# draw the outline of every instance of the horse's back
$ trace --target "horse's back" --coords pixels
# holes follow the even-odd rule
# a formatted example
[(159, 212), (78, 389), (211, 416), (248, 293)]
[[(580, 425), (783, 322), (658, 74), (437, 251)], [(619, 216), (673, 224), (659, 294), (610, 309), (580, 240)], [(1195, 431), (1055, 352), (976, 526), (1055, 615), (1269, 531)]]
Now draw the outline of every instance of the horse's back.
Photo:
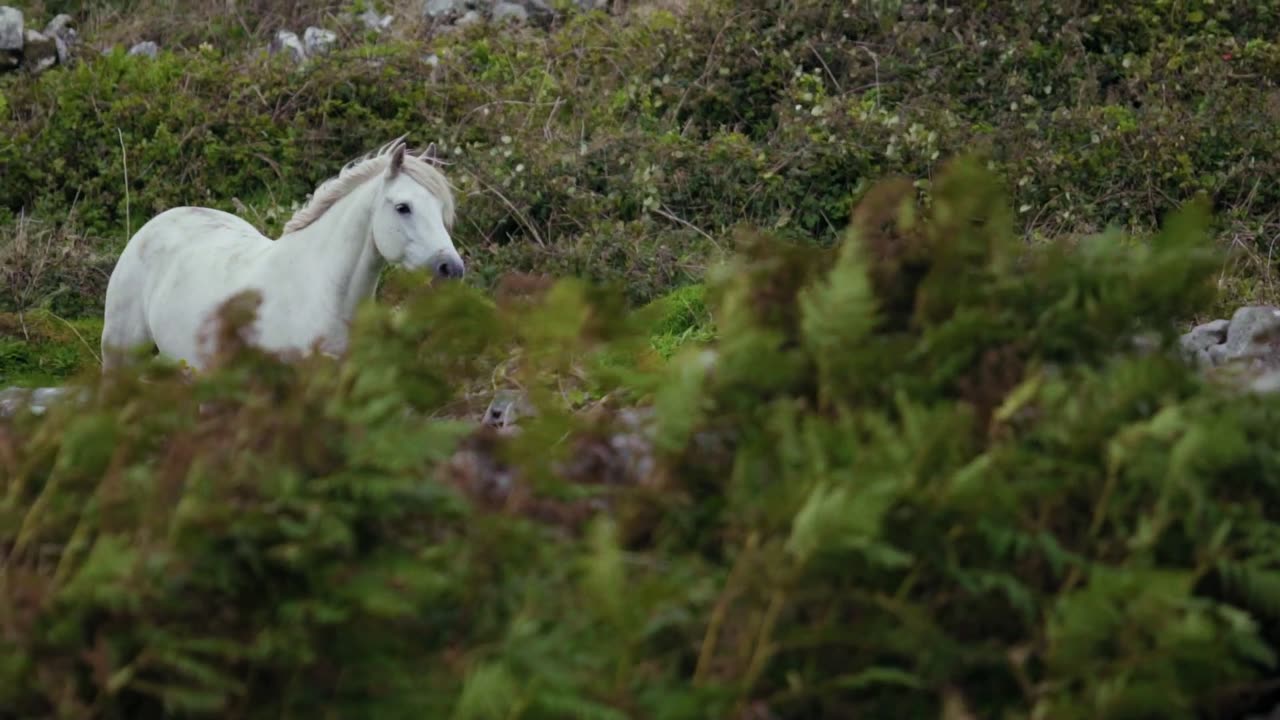
[(241, 267), (271, 246), (271, 241), (245, 220), (223, 211), (206, 208), (172, 208), (147, 221), (129, 241), (125, 251), (144, 268), (148, 278), (147, 286), (153, 288), (165, 275), (176, 274), (175, 283), (198, 278), (227, 280), (243, 273)]
[(266, 247), (271, 241), (259, 232), (254, 226), (238, 216), (224, 211), (201, 207), (183, 206), (169, 209), (155, 216), (140, 228), (130, 241), (146, 261), (147, 256), (156, 253), (167, 255), (171, 253), (198, 252), (206, 249), (248, 247)]
[[(107, 324), (126, 328), (117, 333), (131, 340), (145, 336), (156, 342), (166, 354), (194, 361), (194, 329), (230, 294), (253, 283), (252, 277), (256, 259), (273, 244), (252, 225), (234, 214), (210, 208), (184, 206), (168, 209), (147, 221), (130, 239), (118, 261), (108, 286)], [(113, 322), (112, 314), (125, 324)]]

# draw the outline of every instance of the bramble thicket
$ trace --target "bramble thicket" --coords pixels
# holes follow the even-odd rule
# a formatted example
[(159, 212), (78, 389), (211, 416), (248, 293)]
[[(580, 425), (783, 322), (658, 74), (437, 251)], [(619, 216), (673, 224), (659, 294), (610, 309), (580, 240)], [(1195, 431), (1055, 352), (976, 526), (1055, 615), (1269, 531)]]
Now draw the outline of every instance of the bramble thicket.
[[(566, 2), (545, 22), (453, 24), (425, 19), (418, 3), (239, 2), (188, 11), (158, 0), (82, 5), (46, 0), (22, 6), (32, 25), (67, 11), (82, 22), (75, 62), (0, 76), (0, 385), (71, 385), (85, 396), (0, 420), (0, 718), (339, 717), (414, 718), (1247, 718), (1280, 705), (1280, 398), (1187, 362), (1178, 338), (1192, 323), (1276, 299), (1272, 253), (1280, 196), (1280, 8), (1248, 0), (1101, 0), (968, 3), (690, 0), (583, 11)], [(245, 342), (252, 297), (225, 307), (216, 366), (196, 377), (162, 361), (100, 378), (96, 353), (106, 278), (128, 234), (161, 209), (188, 203), (232, 210), (274, 236), (304, 197), (348, 160), (407, 132), (413, 144), (436, 143), (460, 198), (455, 238), (470, 267), (465, 284), (389, 271), (376, 302), (360, 309), (346, 356), (283, 359)], [(301, 62), (264, 49), (277, 29), (324, 23), (339, 31), (335, 48)], [(499, 430), (476, 422), (494, 392), (516, 389), (534, 411)], [(397, 14), (381, 31), (353, 19), (364, 10)], [(121, 47), (157, 38), (154, 59)]]

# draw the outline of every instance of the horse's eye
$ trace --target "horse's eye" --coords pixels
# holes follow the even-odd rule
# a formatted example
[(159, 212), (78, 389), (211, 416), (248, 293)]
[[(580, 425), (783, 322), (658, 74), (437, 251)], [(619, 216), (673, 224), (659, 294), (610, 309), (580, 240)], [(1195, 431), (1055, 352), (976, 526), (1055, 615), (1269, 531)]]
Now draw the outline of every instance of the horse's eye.
[(409, 214), (410, 210), (409, 206), (404, 203), (399, 203), (395, 205), (396, 211), (402, 215)]

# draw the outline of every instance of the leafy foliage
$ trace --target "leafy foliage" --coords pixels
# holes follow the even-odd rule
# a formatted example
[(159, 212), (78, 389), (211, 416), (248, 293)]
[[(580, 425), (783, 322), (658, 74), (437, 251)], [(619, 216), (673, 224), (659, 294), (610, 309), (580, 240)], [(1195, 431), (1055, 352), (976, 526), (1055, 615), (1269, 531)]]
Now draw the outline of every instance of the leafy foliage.
[[(251, 28), (176, 19), (159, 59), (91, 54), (73, 68), (0, 79), (0, 251), (9, 294), (0, 297), (0, 370), (6, 381), (44, 382), (79, 371), (89, 400), (0, 420), (0, 717), (664, 717), (1230, 718), (1272, 705), (1280, 639), (1278, 399), (1238, 393), (1186, 368), (1172, 346), (1179, 321), (1270, 290), (1266, 258), (1224, 287), (1217, 232), (1246, 248), (1275, 230), (1275, 9), (1267, 2), (936, 3), (706, 0), (684, 13), (576, 14), (547, 31), (468, 30), (344, 45), (304, 67), (247, 52)], [(160, 362), (99, 379), (91, 340), (104, 263), (146, 216), (178, 203), (237, 210), (272, 234), (299, 200), (342, 162), (409, 130), (414, 142), (438, 141), (462, 196), (458, 239), (479, 282), (428, 288), (415, 275), (389, 272), (380, 303), (362, 308), (346, 358), (293, 360), (261, 354), (242, 342), (252, 296), (226, 307), (219, 363), (196, 378)], [(473, 422), (496, 386), (520, 386), (537, 410), (508, 435)], [(268, 14), (310, 12), (300, 2), (243, 4)], [(227, 45), (196, 47), (206, 33), (225, 31)], [(982, 159), (942, 167), (944, 159), (971, 149)]]
[[(717, 331), (661, 360), (652, 329), (680, 322), (668, 304), (633, 312), (618, 294), (565, 280), (488, 300), (474, 287), (407, 285), (400, 304), (362, 307), (349, 357), (288, 361), (259, 353), (238, 340), (253, 299), (226, 309), (219, 365), (192, 379), (159, 363), (88, 382), (89, 402), (0, 424), (0, 546), (6, 556), (0, 594), (0, 697), (11, 716), (261, 717), (318, 712), (381, 717), (689, 717), (938, 716), (944, 708), (981, 717), (1230, 717), (1261, 694), (1280, 647), (1275, 576), (1280, 455), (1271, 433), (1280, 409), (1274, 396), (1244, 396), (1196, 375), (1173, 348), (1175, 320), (1211, 302), (1218, 259), (1202, 204), (1175, 213), (1149, 243), (1103, 234), (1073, 247), (1022, 244), (997, 181), (977, 163), (963, 161), (941, 174), (927, 206), (908, 183), (889, 180), (866, 195), (837, 247), (825, 250), (772, 233), (746, 234), (701, 295)], [(510, 436), (454, 419), (458, 402), (501, 370), (520, 383), (540, 410)], [(622, 454), (632, 407), (653, 407), (641, 454)], [(574, 412), (568, 381), (609, 402)], [(1155, 333), (1156, 348), (1131, 343), (1136, 333)]]
[[(238, 212), (270, 234), (278, 232), (293, 206), (346, 161), (406, 132), (414, 143), (437, 142), (463, 195), (458, 235), (479, 283), (491, 288), (506, 271), (544, 272), (620, 283), (639, 304), (696, 281), (738, 224), (782, 230), (826, 244), (835, 240), (856, 199), (880, 176), (904, 174), (928, 197), (939, 161), (960, 152), (983, 151), (1009, 187), (1018, 231), (1036, 240), (1088, 234), (1116, 224), (1140, 235), (1154, 230), (1164, 215), (1197, 195), (1213, 201), (1221, 230), (1248, 252), (1274, 234), (1280, 118), (1274, 8), (1267, 2), (1003, 2), (970, 4), (695, 0), (680, 14), (658, 9), (618, 17), (570, 11), (550, 30), (476, 26), (445, 33), (409, 28), (371, 43), (364, 33), (344, 30), (341, 48), (302, 67), (261, 50), (290, 12), (332, 16), (328, 2), (255, 3), (240, 2), (241, 22), (206, 8), (162, 23), (165, 51), (157, 59), (88, 52), (74, 66), (31, 78), (18, 74), (0, 79), (0, 239), (9, 214), (59, 220), (89, 245), (111, 253), (149, 216), (178, 204), (200, 204)], [(1230, 300), (1275, 292), (1267, 253), (1256, 251)], [(101, 295), (68, 267), (66, 284), (79, 290), (78, 307), (96, 308)]]

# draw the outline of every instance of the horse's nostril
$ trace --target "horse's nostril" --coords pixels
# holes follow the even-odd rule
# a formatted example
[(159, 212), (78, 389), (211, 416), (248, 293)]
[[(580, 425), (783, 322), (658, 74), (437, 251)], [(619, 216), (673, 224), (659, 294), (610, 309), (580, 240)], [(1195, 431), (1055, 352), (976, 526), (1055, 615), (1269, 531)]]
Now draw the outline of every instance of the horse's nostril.
[(464, 267), (460, 260), (456, 258), (447, 258), (439, 261), (434, 267), (434, 271), (437, 277), (447, 279), (456, 279), (461, 278), (464, 274)]

